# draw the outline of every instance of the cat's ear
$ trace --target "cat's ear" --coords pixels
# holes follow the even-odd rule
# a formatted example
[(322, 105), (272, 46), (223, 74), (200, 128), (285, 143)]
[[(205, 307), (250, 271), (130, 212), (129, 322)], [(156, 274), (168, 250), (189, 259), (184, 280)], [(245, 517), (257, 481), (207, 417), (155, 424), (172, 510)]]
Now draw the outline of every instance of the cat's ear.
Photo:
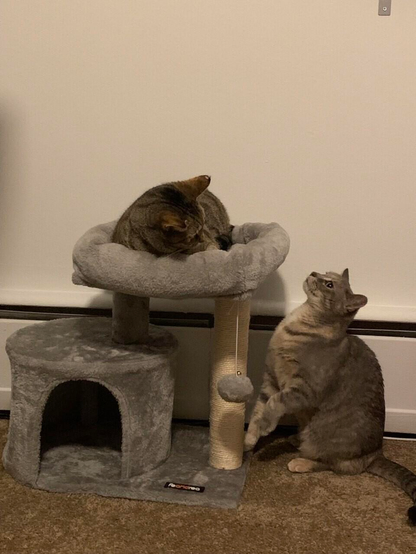
[(343, 272), (342, 275), (342, 279), (346, 281), (347, 282), (349, 282), (349, 271), (347, 267)]
[(368, 300), (366, 296), (365, 295), (357, 294), (353, 294), (347, 299), (346, 309), (348, 313), (357, 311), (361, 308), (367, 304)]
[(183, 232), (187, 229), (188, 225), (188, 221), (181, 219), (177, 214), (167, 211), (169, 212), (162, 212), (160, 215), (159, 222), (161, 227), (163, 231), (170, 231)]
[(174, 183), (174, 186), (189, 198), (192, 200), (196, 200), (198, 196), (206, 190), (209, 185), (211, 180), (210, 176), (206, 175), (201, 175), (188, 180)]

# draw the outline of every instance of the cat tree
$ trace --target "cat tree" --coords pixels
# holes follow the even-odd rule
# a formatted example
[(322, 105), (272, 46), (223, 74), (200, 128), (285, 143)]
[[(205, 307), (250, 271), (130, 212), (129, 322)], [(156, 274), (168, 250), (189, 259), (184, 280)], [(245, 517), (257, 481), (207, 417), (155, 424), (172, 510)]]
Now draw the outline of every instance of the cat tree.
[[(228, 251), (207, 251), (188, 256), (158, 258), (149, 253), (133, 251), (110, 241), (115, 222), (94, 227), (82, 236), (74, 247), (74, 284), (113, 291), (113, 318), (69, 318), (32, 325), (14, 333), (8, 340), (6, 348), (12, 365), (12, 400), (9, 436), (3, 456), (4, 467), (19, 481), (34, 487), (57, 491), (90, 492), (106, 495), (228, 507), (236, 505), (243, 486), (247, 464), (243, 464), (243, 446), (245, 403), (253, 389), (246, 374), (250, 304), (250, 298), (262, 281), (282, 264), (289, 250), (289, 235), (277, 224), (246, 224), (233, 228), (233, 247)], [(166, 330), (149, 324), (149, 297), (172, 298), (215, 297), (214, 351), (211, 378), (210, 418), (209, 441), (205, 429), (182, 428), (174, 429), (171, 449), (171, 427), (174, 381), (172, 367), (177, 347), (176, 339)], [(204, 495), (190, 495), (188, 490), (178, 490), (172, 483), (193, 485), (207, 489)], [(111, 429), (117, 427), (117, 417), (122, 432), (112, 434)]]

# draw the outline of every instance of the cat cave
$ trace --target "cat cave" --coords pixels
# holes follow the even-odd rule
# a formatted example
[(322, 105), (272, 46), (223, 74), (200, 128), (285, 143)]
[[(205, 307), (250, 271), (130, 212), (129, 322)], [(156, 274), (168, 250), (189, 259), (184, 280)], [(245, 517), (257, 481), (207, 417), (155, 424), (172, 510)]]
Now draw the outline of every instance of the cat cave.
[[(3, 456), (4, 468), (19, 482), (35, 488), (58, 492), (95, 493), (100, 495), (228, 508), (236, 507), (243, 489), (249, 458), (243, 454), (245, 403), (252, 393), (252, 385), (246, 373), (251, 296), (262, 282), (283, 263), (289, 249), (289, 236), (279, 224), (246, 223), (233, 229), (232, 246), (228, 251), (210, 250), (189, 256), (157, 257), (149, 253), (134, 251), (110, 241), (115, 222), (94, 227), (85, 233), (75, 245), (73, 283), (113, 291), (113, 317), (69, 317), (30, 325), (9, 336), (6, 346), (12, 369), (12, 392), (9, 434)], [(215, 298), (214, 346), (212, 359), (209, 427), (172, 424), (175, 357), (178, 347), (175, 337), (165, 328), (149, 324), (149, 297), (168, 298)]]

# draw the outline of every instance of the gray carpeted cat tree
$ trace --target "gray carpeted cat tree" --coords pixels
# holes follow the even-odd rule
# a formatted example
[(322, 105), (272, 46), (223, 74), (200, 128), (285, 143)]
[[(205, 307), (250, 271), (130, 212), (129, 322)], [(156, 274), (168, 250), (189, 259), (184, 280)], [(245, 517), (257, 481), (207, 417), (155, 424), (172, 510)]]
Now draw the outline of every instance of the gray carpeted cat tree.
[[(263, 280), (283, 263), (289, 248), (289, 235), (277, 224), (246, 224), (233, 228), (233, 247), (228, 252), (211, 250), (188, 256), (158, 258), (149, 253), (133, 251), (111, 241), (115, 222), (94, 227), (82, 236), (74, 248), (74, 284), (114, 291), (112, 319), (100, 317), (67, 318), (31, 325), (16, 332), (8, 340), (6, 346), (12, 369), (12, 394), (10, 430), (3, 458), (5, 469), (19, 481), (32, 487), (61, 492), (94, 492), (102, 495), (222, 507), (236, 507), (243, 487), (247, 466), (243, 457), (245, 403), (253, 390), (246, 373), (251, 296)], [(149, 324), (149, 298), (215, 297), (214, 349), (211, 379), (210, 431), (200, 427), (171, 426), (174, 388), (173, 366), (178, 342), (168, 330)]]

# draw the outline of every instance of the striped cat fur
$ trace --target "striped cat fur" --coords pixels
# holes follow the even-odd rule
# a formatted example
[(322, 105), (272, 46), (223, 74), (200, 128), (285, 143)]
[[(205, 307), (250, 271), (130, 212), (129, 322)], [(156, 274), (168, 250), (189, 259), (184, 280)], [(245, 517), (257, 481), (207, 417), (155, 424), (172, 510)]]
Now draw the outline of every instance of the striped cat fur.
[[(283, 414), (296, 415), (299, 425), (299, 433), (289, 439), (299, 450), (301, 456), (289, 461), (288, 470), (299, 473), (329, 470), (342, 474), (358, 474), (366, 471), (389, 480), (404, 490), (416, 503), (416, 476), (409, 470), (385, 458), (382, 449), (385, 415), (384, 386), (381, 368), (373, 351), (359, 338), (347, 333), (347, 328), (360, 308), (368, 302), (366, 296), (352, 293), (347, 269), (341, 275), (331, 272), (324, 274), (313, 272), (305, 280), (303, 288), (307, 296), (306, 302), (289, 314), (277, 327), (271, 339), (266, 359), (266, 368), (261, 389), (252, 413), (245, 439), (245, 450), (253, 449), (259, 438), (273, 432)], [(416, 526), (416, 505), (408, 510), (409, 521)]]

